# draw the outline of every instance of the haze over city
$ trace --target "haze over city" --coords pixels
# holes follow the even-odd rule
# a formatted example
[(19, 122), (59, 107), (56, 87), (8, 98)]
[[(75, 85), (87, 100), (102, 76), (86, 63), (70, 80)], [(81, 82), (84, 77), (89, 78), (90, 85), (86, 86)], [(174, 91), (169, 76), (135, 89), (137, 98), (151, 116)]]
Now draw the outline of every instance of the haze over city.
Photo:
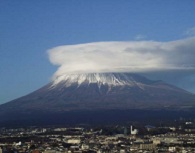
[(194, 16), (195, 12), (194, 8), (195, 4), (194, 0), (179, 1), (175, 0), (169, 1), (88, 1), (54, 1), (50, 0), (46, 1), (10, 1), (2, 0), (0, 3), (0, 35), (0, 68), (1, 76), (0, 102), (1, 104), (29, 93), (37, 89), (46, 84), (56, 77), (68, 73), (110, 72), (123, 72), (140, 73), (143, 75), (155, 80), (162, 80), (175, 85), (195, 94), (195, 20)]

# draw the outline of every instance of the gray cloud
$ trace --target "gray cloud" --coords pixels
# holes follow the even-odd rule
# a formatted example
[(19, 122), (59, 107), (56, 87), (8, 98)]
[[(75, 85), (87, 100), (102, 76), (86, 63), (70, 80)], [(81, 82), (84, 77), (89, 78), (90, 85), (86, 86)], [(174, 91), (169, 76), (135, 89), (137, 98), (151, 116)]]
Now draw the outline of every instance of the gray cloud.
[(98, 42), (82, 44), (60, 46), (53, 48), (48, 51), (50, 60), (52, 64), (60, 66), (54, 75), (56, 77), (62, 75), (66, 73), (77, 73), (100, 72), (150, 72), (154, 71), (177, 70), (195, 70), (195, 37), (185, 39), (167, 42), (147, 41), (140, 41), (118, 42)]

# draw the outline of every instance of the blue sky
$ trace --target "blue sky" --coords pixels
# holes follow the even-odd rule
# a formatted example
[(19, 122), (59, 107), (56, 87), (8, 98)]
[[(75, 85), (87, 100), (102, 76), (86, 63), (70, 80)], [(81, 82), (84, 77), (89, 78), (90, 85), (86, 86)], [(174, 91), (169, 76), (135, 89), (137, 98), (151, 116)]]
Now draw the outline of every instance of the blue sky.
[[(166, 42), (187, 38), (195, 35), (195, 0), (117, 0), (59, 0), (37, 0), (33, 1), (21, 0), (1, 0), (0, 3), (0, 84), (0, 103), (3, 103), (31, 92), (41, 87), (49, 82), (58, 67), (51, 64), (48, 58), (47, 50), (57, 46), (77, 44), (93, 42), (116, 41), (153, 40), (153, 41)], [(166, 74), (157, 73), (153, 75), (149, 74), (150, 78), (163, 79), (193, 92), (195, 88), (192, 84), (194, 82), (194, 72), (177, 72), (176, 74), (185, 77), (178, 78), (170, 72)], [(192, 82), (185, 83), (186, 78)]]

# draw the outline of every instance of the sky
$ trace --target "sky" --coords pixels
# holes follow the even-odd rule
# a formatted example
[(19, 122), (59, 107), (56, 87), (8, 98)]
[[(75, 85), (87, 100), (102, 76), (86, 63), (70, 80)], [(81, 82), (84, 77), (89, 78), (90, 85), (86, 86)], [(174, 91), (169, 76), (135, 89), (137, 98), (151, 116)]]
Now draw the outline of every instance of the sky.
[[(119, 71), (138, 72), (152, 79), (162, 80), (195, 93), (195, 52), (195, 1), (193, 0), (94, 0), (57, 0), (36, 0), (32, 1), (22, 0), (1, 0), (0, 5), (0, 104), (25, 95), (41, 87), (49, 82), (55, 77), (64, 73), (82, 72), (101, 71)], [(102, 58), (99, 61), (97, 57)]]

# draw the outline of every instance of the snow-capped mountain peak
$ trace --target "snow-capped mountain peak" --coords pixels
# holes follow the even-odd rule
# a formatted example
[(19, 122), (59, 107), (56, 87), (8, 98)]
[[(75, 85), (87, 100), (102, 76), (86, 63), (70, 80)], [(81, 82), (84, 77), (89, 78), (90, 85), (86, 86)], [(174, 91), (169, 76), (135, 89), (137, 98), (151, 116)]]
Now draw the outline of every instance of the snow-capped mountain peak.
[(96, 83), (100, 86), (106, 84), (110, 86), (120, 86), (127, 85), (132, 86), (138, 83), (141, 83), (145, 79), (144, 77), (137, 79), (137, 74), (135, 78), (135, 74), (123, 73), (88, 73), (84, 74), (65, 74), (56, 78), (53, 82), (52, 86), (55, 86), (60, 83), (64, 83), (65, 86), (69, 86), (76, 83), (79, 87), (82, 84), (87, 84)]

